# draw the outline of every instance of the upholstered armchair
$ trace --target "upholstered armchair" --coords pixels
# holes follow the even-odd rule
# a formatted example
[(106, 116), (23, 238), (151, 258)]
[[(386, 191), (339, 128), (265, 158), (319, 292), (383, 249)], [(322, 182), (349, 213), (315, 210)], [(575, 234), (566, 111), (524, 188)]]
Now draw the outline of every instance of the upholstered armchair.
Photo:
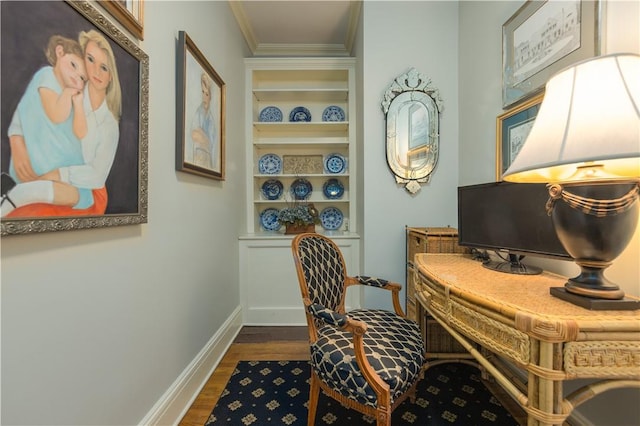
[[(391, 425), (391, 412), (409, 396), (415, 395), (415, 387), (422, 373), (425, 349), (419, 328), (415, 322), (405, 318), (399, 299), (400, 285), (376, 278), (361, 276), (347, 277), (344, 259), (337, 245), (330, 239), (318, 234), (308, 233), (296, 236), (292, 242), (292, 250), (304, 305), (309, 333), (311, 373), (308, 420), (308, 426), (314, 425), (320, 390), (342, 404), (374, 418), (378, 426)], [(395, 312), (377, 309), (356, 309), (345, 313), (345, 297), (347, 288), (354, 285), (364, 285), (391, 292)]]

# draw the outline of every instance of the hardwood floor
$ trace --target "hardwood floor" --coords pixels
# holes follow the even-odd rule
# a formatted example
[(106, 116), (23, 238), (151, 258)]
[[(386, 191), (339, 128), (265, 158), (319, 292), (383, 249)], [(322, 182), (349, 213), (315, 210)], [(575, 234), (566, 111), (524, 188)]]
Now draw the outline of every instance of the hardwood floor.
[[(231, 346), (179, 424), (179, 426), (203, 426), (207, 420), (233, 372), (238, 361), (252, 361), (309, 360), (309, 350), (307, 328), (303, 327), (243, 327)], [(527, 425), (527, 416), (514, 400), (510, 398), (502, 388), (492, 382), (483, 382), (510, 412), (520, 425)]]
[(181, 421), (178, 426), (200, 426), (204, 425), (224, 388), (235, 368), (238, 361), (271, 360), (277, 361), (282, 360), (309, 360), (309, 350), (307, 328), (303, 327), (243, 327), (241, 331)]

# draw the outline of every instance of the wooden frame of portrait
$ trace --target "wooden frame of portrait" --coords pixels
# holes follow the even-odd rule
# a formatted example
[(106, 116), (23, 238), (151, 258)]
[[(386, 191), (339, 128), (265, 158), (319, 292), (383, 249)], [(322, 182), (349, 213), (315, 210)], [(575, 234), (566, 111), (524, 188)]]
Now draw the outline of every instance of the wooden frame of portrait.
[(176, 170), (199, 175), (223, 181), (225, 177), (225, 118), (226, 86), (224, 82), (185, 31), (179, 31), (177, 44), (176, 133)]
[(524, 143), (534, 123), (544, 96), (544, 91), (498, 116), (496, 122), (496, 181), (502, 181), (503, 174), (513, 161)]
[[(146, 223), (147, 217), (148, 194), (147, 190), (149, 59), (136, 43), (108, 20), (91, 3), (84, 1), (67, 0), (54, 2), (42, 2), (35, 8), (28, 2), (2, 2), (1, 21), (1, 91), (2, 101), (0, 126), (1, 172), (6, 173), (10, 172), (11, 150), (8, 135), (9, 124), (34, 74), (49, 64), (43, 53), (51, 36), (57, 35), (76, 40), (81, 32), (95, 30), (111, 49), (115, 69), (110, 75), (117, 75), (121, 91), (119, 119), (106, 101), (99, 107), (114, 122), (111, 134), (118, 137), (117, 141), (110, 139), (112, 160), (104, 186), (104, 196), (100, 213), (87, 213), (76, 211), (55, 214), (45, 213), (52, 204), (32, 204), (25, 206), (28, 212), (12, 216), (13, 212), (1, 220), (1, 236), (8, 235), (95, 228)], [(99, 110), (86, 112), (87, 122), (91, 121), (90, 116), (97, 117)], [(66, 166), (85, 166), (74, 162), (70, 164), (54, 164), (54, 169)], [(105, 133), (101, 128), (95, 128), (93, 135), (101, 135)], [(24, 37), (24, 28), (30, 28), (30, 37)], [(43, 205), (46, 210), (37, 211)]]
[(505, 109), (539, 92), (553, 75), (564, 68), (580, 60), (599, 55), (601, 50), (601, 36), (604, 11), (604, 2), (599, 0), (575, 0), (559, 2), (527, 0), (502, 26), (503, 61), (502, 82), (502, 92), (503, 108)]
[(143, 40), (144, 33), (143, 22), (144, 0), (98, 0), (102, 7), (106, 10), (121, 24), (132, 34), (140, 40)]

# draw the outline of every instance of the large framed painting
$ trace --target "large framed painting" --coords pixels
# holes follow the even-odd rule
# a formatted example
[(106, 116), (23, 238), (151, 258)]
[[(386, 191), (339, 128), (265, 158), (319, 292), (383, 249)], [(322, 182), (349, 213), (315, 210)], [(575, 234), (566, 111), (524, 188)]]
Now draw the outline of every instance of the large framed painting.
[(139, 39), (142, 40), (144, 35), (143, 28), (143, 9), (144, 4), (143, 0), (99, 0), (99, 3), (119, 22), (132, 34)]
[(112, 24), (90, 2), (80, 1), (1, 2), (0, 52), (1, 92), (0, 129), (1, 165), (1, 235), (8, 235), (147, 223), (148, 81), (149, 58), (136, 43)]
[(523, 146), (532, 128), (544, 97), (544, 92), (542, 92), (503, 113), (497, 117), (496, 124), (496, 180), (501, 181), (504, 173), (511, 164)]
[(178, 37), (177, 55), (176, 122), (176, 170), (224, 181), (225, 173), (225, 108), (226, 86), (224, 82), (192, 40), (184, 31), (180, 31)]
[(601, 46), (602, 1), (591, 0), (534, 1), (528, 0), (502, 26), (503, 50), (503, 108), (508, 108), (542, 90), (547, 81), (557, 72), (574, 63), (600, 54)]

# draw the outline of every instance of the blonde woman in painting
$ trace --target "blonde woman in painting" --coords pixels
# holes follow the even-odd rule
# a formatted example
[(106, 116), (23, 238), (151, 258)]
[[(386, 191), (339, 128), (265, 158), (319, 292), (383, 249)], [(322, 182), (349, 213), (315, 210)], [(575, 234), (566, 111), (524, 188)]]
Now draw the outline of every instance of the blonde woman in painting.
[[(2, 202), (2, 217), (101, 215), (105, 213), (108, 198), (105, 183), (114, 160), (119, 138), (119, 121), (121, 113), (121, 91), (115, 59), (111, 46), (105, 37), (96, 30), (80, 32), (79, 41), (84, 53), (84, 65), (88, 79), (84, 89), (83, 103), (86, 116), (86, 135), (81, 139), (80, 148), (82, 153), (83, 163), (75, 164), (69, 159), (75, 153), (69, 152), (68, 160), (49, 165), (51, 170), (39, 176), (31, 169), (29, 173), (17, 176), (26, 183), (17, 185), (8, 192), (4, 187), (6, 176), (3, 176), (3, 197), (11, 202)], [(54, 193), (47, 197), (42, 197), (32, 188), (45, 180), (53, 183)], [(80, 194), (87, 189), (91, 190), (93, 201), (92, 205), (79, 207)], [(15, 162), (20, 153), (15, 151), (12, 145), (12, 161)]]
[(195, 165), (207, 168), (212, 169), (216, 163), (215, 149), (216, 145), (216, 133), (215, 120), (212, 109), (212, 86), (213, 82), (209, 75), (203, 72), (200, 79), (202, 98), (202, 102), (197, 109), (191, 127), (191, 137), (193, 144), (193, 161)]

